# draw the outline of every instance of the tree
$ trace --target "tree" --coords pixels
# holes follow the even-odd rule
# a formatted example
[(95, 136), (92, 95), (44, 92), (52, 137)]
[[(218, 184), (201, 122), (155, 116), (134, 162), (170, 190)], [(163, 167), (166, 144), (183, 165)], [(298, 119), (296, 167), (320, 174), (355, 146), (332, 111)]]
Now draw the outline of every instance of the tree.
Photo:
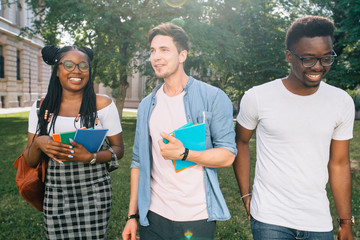
[(93, 74), (97, 82), (101, 82), (113, 89), (117, 89), (117, 93), (116, 104), (121, 118), (127, 88), (129, 84), (127, 78), (136, 71), (140, 67), (136, 61), (146, 50), (146, 36), (149, 29), (157, 24), (171, 20), (174, 16), (181, 16), (185, 19), (189, 19), (193, 18), (198, 19), (201, 17), (201, 8), (199, 4), (194, 2), (180, 8), (173, 8), (160, 1), (148, 0), (68, 0), (64, 1), (52, 0), (26, 0), (31, 6), (39, 20), (34, 22), (36, 28), (33, 32), (42, 34), (48, 44), (56, 44), (61, 29), (68, 31), (75, 42), (76, 45), (86, 45), (90, 47), (94, 50), (94, 60), (92, 64)]
[[(227, 1), (213, 1), (211, 11), (212, 13), (210, 23), (208, 27), (196, 32), (194, 38), (198, 38), (201, 42), (198, 46), (202, 52), (201, 57), (196, 59), (203, 67), (199, 78), (206, 79), (213, 85), (220, 87), (224, 90), (235, 104), (235, 109), (239, 104), (240, 100), (244, 92), (252, 87), (286, 75), (288, 71), (288, 66), (285, 61), (284, 48), (285, 28), (287, 25), (287, 21), (275, 12), (275, 1), (263, 0), (229, 0)], [(207, 77), (206, 74), (210, 70), (211, 76)], [(197, 66), (193, 62), (190, 66)]]

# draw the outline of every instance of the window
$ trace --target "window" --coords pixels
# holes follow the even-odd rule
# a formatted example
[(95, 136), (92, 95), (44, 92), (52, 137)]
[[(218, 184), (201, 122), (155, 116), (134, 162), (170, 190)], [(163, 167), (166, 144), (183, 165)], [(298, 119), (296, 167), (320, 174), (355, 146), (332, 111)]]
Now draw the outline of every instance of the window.
[(16, 59), (16, 74), (17, 80), (21, 80), (21, 70), (20, 63), (21, 65), (20, 56), (20, 52), (21, 51), (17, 50)]
[(4, 8), (3, 10), (4, 6), (3, 7), (4, 3), (0, 0), (0, 16), (3, 17), (4, 15)]
[(3, 51), (3, 47), (4, 46), (0, 45), (0, 78), (4, 78), (5, 77), (4, 70), (4, 58)]
[(20, 26), (21, 22), (20, 23), (21, 19), (20, 21), (21, 15), (21, 3), (16, 3), (15, 6), (15, 24), (18, 26)]
[(16, 97), (18, 98), (18, 107), (21, 107), (22, 106), (21, 102), (22, 100), (21, 96)]
[(1, 96), (1, 107), (4, 108), (5, 108), (5, 96)]

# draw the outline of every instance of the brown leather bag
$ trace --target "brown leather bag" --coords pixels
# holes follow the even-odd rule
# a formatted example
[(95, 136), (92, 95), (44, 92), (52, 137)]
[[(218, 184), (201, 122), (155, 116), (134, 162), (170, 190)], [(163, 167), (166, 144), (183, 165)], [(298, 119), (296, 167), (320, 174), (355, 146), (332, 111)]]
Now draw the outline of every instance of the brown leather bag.
[[(45, 189), (45, 176), (47, 165), (47, 159), (41, 158), (40, 162), (36, 168), (32, 168), (27, 165), (25, 160), (23, 154), (26, 149), (26, 147), (20, 156), (16, 160), (13, 165), (17, 169), (16, 180), (16, 184), (18, 188), (20, 194), (24, 199), (38, 210), (43, 212), (43, 204)], [(42, 98), (37, 100), (36, 106), (37, 110), (37, 114), (39, 115), (39, 110), (44, 98)]]
[(13, 165), (17, 169), (16, 180), (16, 184), (18, 188), (20, 194), (24, 199), (38, 210), (43, 212), (43, 204), (45, 189), (45, 176), (47, 165), (46, 160), (42, 159), (41, 160), (36, 168), (32, 168), (27, 165), (23, 156), (24, 150), (22, 154), (16, 160)]

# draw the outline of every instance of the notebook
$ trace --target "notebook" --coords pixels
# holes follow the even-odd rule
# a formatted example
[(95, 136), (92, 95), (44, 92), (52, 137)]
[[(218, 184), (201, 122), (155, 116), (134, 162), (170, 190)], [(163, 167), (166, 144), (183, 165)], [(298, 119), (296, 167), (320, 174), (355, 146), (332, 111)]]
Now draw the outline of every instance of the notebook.
[(74, 140), (78, 143), (82, 144), (89, 152), (93, 153), (98, 152), (102, 145), (105, 139), (108, 129), (77, 129), (74, 138)]

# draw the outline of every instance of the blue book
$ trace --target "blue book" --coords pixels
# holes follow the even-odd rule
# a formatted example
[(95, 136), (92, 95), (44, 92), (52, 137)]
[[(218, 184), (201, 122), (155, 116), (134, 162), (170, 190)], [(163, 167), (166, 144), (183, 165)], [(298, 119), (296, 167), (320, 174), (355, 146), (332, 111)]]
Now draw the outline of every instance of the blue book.
[[(192, 122), (189, 123), (179, 128), (171, 133), (169, 134), (171, 135), (179, 140), (183, 143), (184, 147), (190, 149), (188, 150), (203, 151), (205, 150), (206, 130), (206, 125), (205, 123), (197, 124), (192, 124)], [(174, 160), (173, 162), (175, 169), (176, 172), (179, 172), (189, 167), (196, 165), (196, 163), (190, 161), (184, 160)], [(168, 143), (165, 138), (163, 142)]]
[(108, 129), (77, 129), (75, 135), (74, 140), (78, 143), (82, 144), (89, 152), (94, 153), (98, 152), (102, 145), (105, 139)]

